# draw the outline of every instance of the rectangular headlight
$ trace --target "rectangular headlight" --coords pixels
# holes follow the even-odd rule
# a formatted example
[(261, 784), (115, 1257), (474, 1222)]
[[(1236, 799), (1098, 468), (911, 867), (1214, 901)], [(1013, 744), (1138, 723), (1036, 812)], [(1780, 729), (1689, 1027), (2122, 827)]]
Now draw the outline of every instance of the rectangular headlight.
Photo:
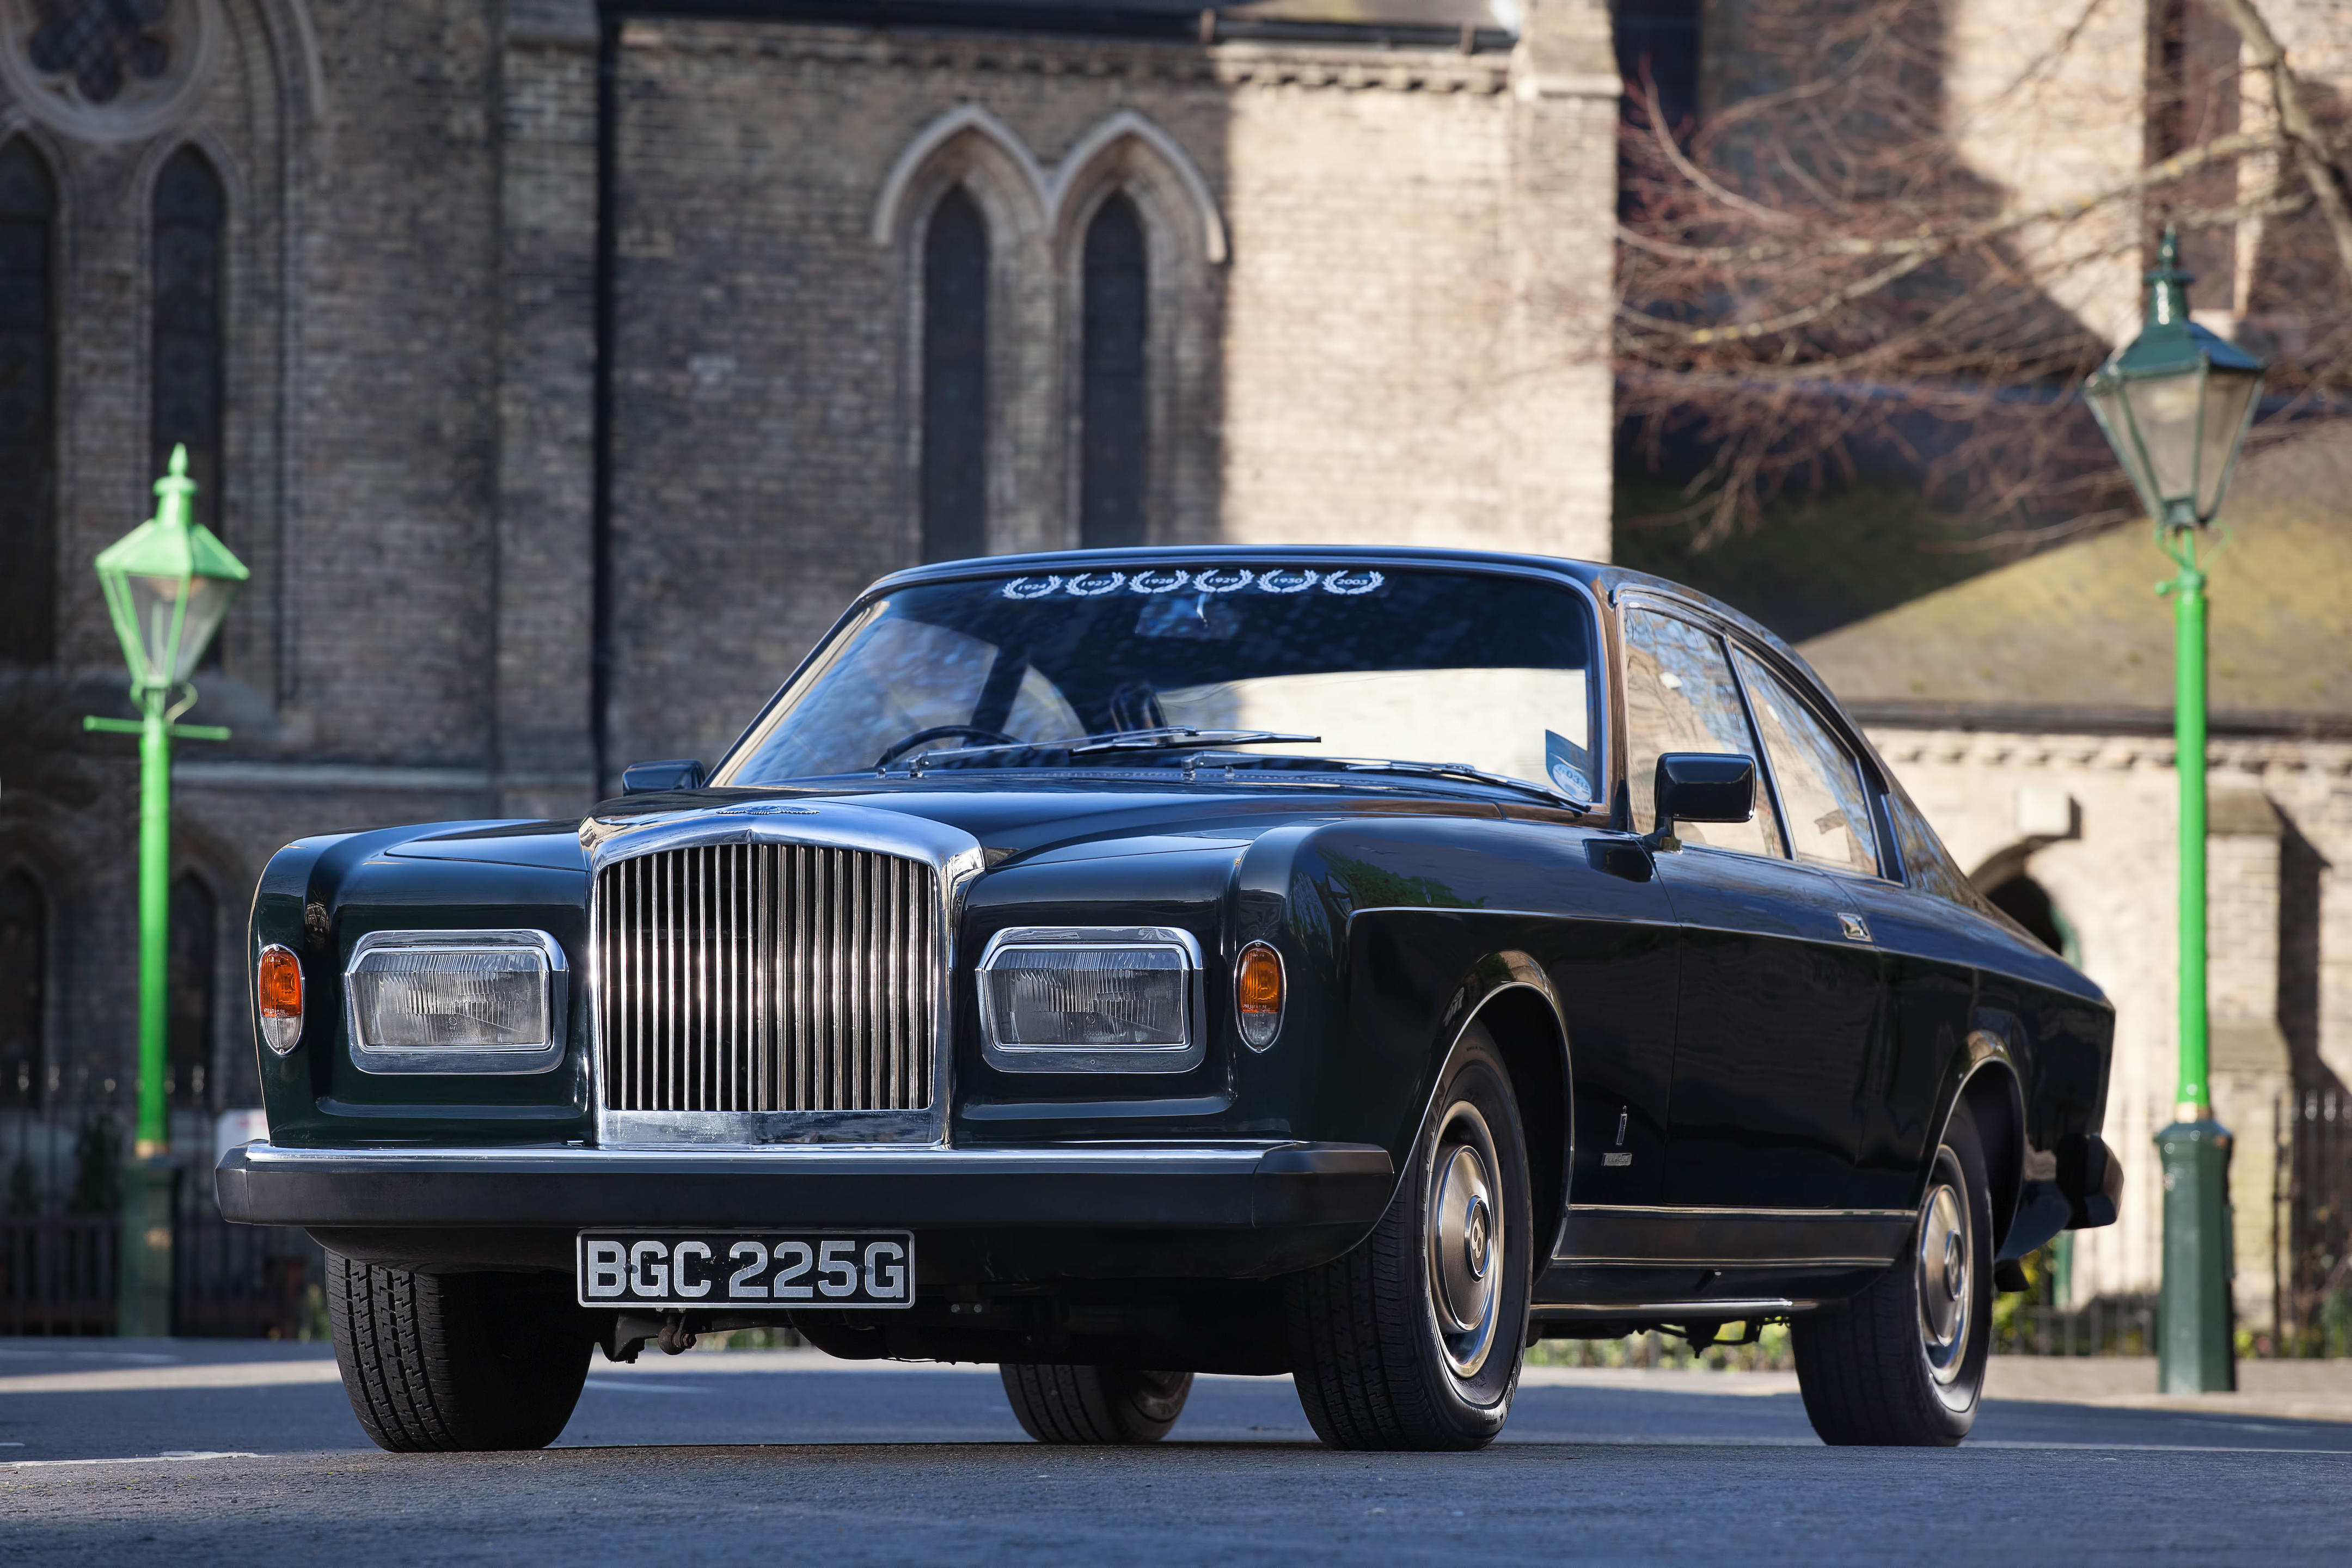
[(362, 936), (344, 971), (353, 1061), (363, 1072), (528, 1073), (546, 1070), (562, 1058), (563, 960), (561, 948), (547, 932), (536, 931), (380, 931)]
[(978, 970), (985, 1059), (1003, 1070), (1024, 1072), (1180, 1072), (1202, 1058), (1200, 948), (1190, 933), (1167, 928), (1023, 927), (1003, 931), (990, 941)]

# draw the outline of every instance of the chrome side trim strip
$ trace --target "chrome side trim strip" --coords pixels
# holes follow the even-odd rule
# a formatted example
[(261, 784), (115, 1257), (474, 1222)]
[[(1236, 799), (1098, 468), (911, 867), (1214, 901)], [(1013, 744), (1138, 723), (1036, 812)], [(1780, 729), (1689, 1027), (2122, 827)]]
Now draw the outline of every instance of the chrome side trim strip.
[(1800, 1268), (1885, 1268), (1895, 1261), (1895, 1256), (1848, 1257), (1803, 1255), (1778, 1257), (1711, 1258), (1677, 1255), (1670, 1257), (1626, 1257), (1557, 1256), (1550, 1260), (1551, 1266), (1603, 1268), (1682, 1269), (1695, 1268), (1722, 1270)]
[(1664, 1205), (1569, 1205), (1569, 1213), (1614, 1215), (1701, 1216), (1711, 1218), (1794, 1218), (1815, 1219), (1857, 1218), (1900, 1218), (1907, 1221), (1916, 1217), (1916, 1211), (1906, 1208), (1784, 1208)]
[(1816, 1301), (1778, 1298), (1752, 1298), (1611, 1304), (1596, 1303), (1556, 1303), (1530, 1308), (1530, 1317), (1539, 1321), (1585, 1318), (1609, 1320), (1644, 1317), (1664, 1314), (1692, 1316), (1700, 1321), (1741, 1321), (1743, 1314), (1775, 1314), (1811, 1310), (1819, 1305)]

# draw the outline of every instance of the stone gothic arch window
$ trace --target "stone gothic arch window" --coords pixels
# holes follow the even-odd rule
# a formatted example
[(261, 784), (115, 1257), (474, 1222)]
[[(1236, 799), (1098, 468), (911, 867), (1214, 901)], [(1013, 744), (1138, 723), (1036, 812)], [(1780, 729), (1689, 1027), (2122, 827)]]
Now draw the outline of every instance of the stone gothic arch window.
[(950, 189), (932, 209), (922, 248), (922, 300), (920, 503), (923, 557), (928, 562), (982, 554), (987, 549), (988, 339), (989, 237), (985, 219), (971, 195), (960, 184)]
[(222, 531), (222, 485), (225, 391), (226, 193), (216, 171), (200, 150), (188, 145), (173, 153), (159, 172), (153, 187), (150, 384), (151, 474), (162, 474), (175, 444), (187, 446), (190, 476), (198, 483), (195, 517), (217, 533)]
[(207, 1109), (213, 1056), (219, 911), (217, 900), (208, 884), (191, 871), (175, 879), (169, 893), (169, 918), (166, 1098), (175, 1107)]
[(1080, 542), (1088, 548), (1142, 544), (1147, 535), (1144, 499), (1149, 454), (1148, 265), (1144, 229), (1134, 201), (1117, 192), (1103, 202), (1088, 224), (1083, 247), (1080, 417)]
[(48, 928), (47, 903), (39, 887), (27, 871), (18, 869), (0, 878), (0, 1105), (26, 1106), (38, 1103), (46, 1065), (46, 987)]
[(46, 664), (54, 653), (57, 547), (56, 287), (57, 187), (45, 162), (27, 138), (18, 136), (0, 145), (0, 557), (9, 567), (0, 577), (0, 663)]

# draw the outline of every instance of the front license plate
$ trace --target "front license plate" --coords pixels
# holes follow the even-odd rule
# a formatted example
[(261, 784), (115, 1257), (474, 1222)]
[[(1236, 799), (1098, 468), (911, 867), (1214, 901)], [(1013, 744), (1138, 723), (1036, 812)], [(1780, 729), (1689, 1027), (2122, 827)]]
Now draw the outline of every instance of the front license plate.
[(881, 1309), (911, 1307), (914, 1296), (913, 1238), (907, 1231), (832, 1231), (766, 1232), (683, 1230), (582, 1231), (577, 1241), (578, 1300), (583, 1306), (687, 1309), (830, 1308)]

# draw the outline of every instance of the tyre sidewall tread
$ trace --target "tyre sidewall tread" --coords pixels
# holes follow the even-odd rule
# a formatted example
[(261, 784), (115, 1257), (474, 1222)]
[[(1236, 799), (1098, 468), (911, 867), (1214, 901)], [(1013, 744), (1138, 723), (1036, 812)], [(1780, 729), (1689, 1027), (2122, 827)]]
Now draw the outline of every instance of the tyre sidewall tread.
[[(576, 1314), (558, 1303), (545, 1326), (531, 1322), (526, 1355), (501, 1353), (493, 1314), (528, 1312), (539, 1308), (523, 1276), (434, 1276), (360, 1262), (331, 1252), (327, 1255), (327, 1296), (339, 1369), (355, 1416), (373, 1442), (394, 1452), (511, 1450), (543, 1447), (562, 1432), (583, 1387), (593, 1346)], [(503, 1328), (511, 1343), (514, 1325)]]
[(1948, 1447), (1958, 1444), (1971, 1430), (1980, 1402), (1991, 1332), (1992, 1218), (1982, 1144), (1965, 1103), (1954, 1108), (1930, 1173), (1948, 1153), (1959, 1172), (1970, 1213), (1972, 1244), (1971, 1336), (1955, 1387), (1964, 1395), (1956, 1406), (1938, 1394), (1920, 1350), (1914, 1228), (1897, 1262), (1844, 1306), (1799, 1315), (1791, 1322), (1791, 1340), (1804, 1405), (1818, 1436), (1832, 1446)]
[[(1192, 1373), (1149, 1373), (1128, 1368), (1067, 1363), (1004, 1363), (999, 1369), (1009, 1404), (1025, 1432), (1037, 1442), (1056, 1445), (1127, 1446), (1160, 1441), (1178, 1420), (1192, 1385)], [(1146, 1377), (1174, 1377), (1173, 1388), (1160, 1392), (1145, 1384)], [(1163, 1408), (1148, 1407), (1147, 1399)]]
[[(1524, 1353), (1526, 1308), (1535, 1264), (1525, 1138), (1501, 1053), (1484, 1028), (1475, 1023), (1464, 1032), (1440, 1079), (1433, 1107), (1389, 1209), (1366, 1240), (1339, 1259), (1284, 1281), (1296, 1387), (1310, 1424), (1327, 1445), (1346, 1449), (1459, 1450), (1482, 1447), (1498, 1434), (1508, 1415)], [(1424, 1223), (1438, 1131), (1451, 1107), (1463, 1099), (1476, 1106), (1495, 1140), (1505, 1233), (1502, 1315), (1487, 1361), (1475, 1380), (1477, 1397), (1466, 1397), (1441, 1352), (1429, 1310)]]

